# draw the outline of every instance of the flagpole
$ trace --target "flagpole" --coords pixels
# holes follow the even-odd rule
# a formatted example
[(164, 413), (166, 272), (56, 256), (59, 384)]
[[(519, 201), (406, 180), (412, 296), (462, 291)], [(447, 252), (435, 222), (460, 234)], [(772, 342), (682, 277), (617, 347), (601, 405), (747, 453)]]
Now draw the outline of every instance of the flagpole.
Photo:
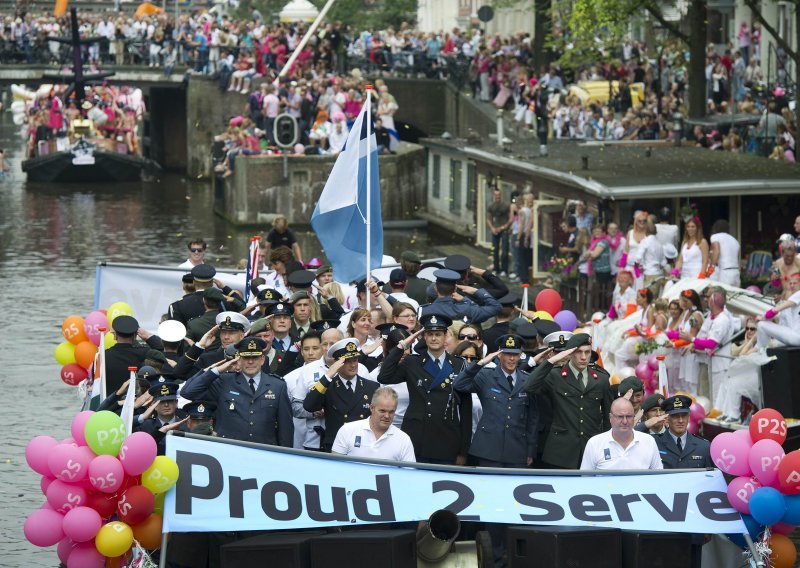
[(107, 397), (106, 370), (105, 345), (105, 336), (106, 328), (102, 327), (99, 328), (100, 334), (100, 342), (99, 346), (100, 354), (100, 380), (101, 382), (100, 399), (101, 403)]
[[(366, 261), (366, 280), (370, 281), (371, 240), (371, 144), (371, 106), (372, 86), (367, 84), (365, 101), (366, 109), (366, 128), (367, 138), (366, 154), (367, 158), (366, 163)], [(367, 309), (371, 307), (372, 302), (370, 293), (367, 293)]]

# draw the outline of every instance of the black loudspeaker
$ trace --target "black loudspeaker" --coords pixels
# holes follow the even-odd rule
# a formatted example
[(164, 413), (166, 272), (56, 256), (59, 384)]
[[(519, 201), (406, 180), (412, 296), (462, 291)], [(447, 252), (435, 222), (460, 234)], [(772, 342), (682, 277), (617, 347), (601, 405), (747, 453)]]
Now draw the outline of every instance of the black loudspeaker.
[(648, 568), (694, 568), (693, 559), (692, 535), (680, 533), (636, 532), (626, 532), (621, 533), (622, 551), (622, 568), (637, 568), (646, 566)]
[(227, 544), (221, 547), (221, 563), (223, 567), (248, 568), (262, 568), (266, 566), (272, 566), (284, 568), (310, 568), (309, 549), (309, 540), (325, 533), (318, 531), (312, 531), (303, 533), (291, 532), (266, 534), (252, 537)]
[(764, 407), (775, 409), (785, 417), (795, 417), (800, 418), (800, 380), (795, 380), (795, 376), (800, 366), (800, 348), (782, 348), (767, 349), (768, 355), (778, 358), (761, 367), (761, 379)]
[(586, 527), (530, 526), (509, 526), (507, 533), (508, 568), (621, 568), (621, 538), (619, 529), (611, 529)]
[(417, 568), (416, 549), (416, 534), (414, 530), (358, 530), (316, 537), (310, 541), (310, 568), (374, 568), (379, 566), (383, 568)]

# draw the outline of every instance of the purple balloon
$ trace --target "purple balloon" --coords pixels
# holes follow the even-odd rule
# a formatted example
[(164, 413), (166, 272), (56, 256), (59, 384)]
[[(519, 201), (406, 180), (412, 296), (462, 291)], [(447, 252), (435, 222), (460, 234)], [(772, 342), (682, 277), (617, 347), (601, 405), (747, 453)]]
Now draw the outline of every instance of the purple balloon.
[(648, 367), (653, 371), (657, 371), (658, 369), (659, 362), (656, 355), (651, 355), (647, 360)]
[(654, 375), (653, 371), (648, 365), (646, 361), (638, 364), (635, 368), (635, 372), (636, 376), (644, 382), (649, 383), (652, 379)]
[(561, 310), (554, 316), (553, 321), (559, 325), (562, 331), (574, 331), (577, 326), (578, 328), (578, 318), (571, 310)]

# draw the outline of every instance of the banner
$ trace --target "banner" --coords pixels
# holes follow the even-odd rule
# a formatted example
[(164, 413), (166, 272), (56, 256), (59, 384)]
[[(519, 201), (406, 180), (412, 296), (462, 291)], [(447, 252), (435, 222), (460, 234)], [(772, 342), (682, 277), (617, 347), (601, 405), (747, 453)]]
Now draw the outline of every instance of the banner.
[(738, 512), (731, 508), (726, 496), (726, 483), (720, 470), (646, 474), (601, 473), (582, 475), (465, 468), (465, 473), (432, 468), (417, 468), (415, 464), (362, 463), (349, 458), (268, 446), (168, 435), (166, 454), (178, 463), (180, 475), (176, 486), (166, 495), (163, 531), (191, 532), (273, 530), (426, 520), (435, 510), (450, 509), (463, 520), (517, 524), (608, 527), (668, 532), (707, 533), (742, 533), (747, 532)]
[[(141, 327), (151, 332), (156, 332), (162, 315), (167, 312), (169, 305), (183, 297), (181, 277), (188, 271), (174, 267), (105, 263), (99, 263), (96, 269), (96, 276), (94, 309), (104, 309), (115, 302), (122, 301), (128, 303)], [(216, 278), (232, 288), (244, 292), (245, 273), (217, 269)]]

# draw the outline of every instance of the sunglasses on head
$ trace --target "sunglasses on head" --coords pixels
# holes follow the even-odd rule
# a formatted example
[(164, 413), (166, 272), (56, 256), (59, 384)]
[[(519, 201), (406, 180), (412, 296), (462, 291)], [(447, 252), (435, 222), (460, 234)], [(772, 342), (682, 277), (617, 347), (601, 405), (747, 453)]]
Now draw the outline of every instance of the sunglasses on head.
[(467, 334), (465, 335), (459, 335), (459, 339), (464, 340), (468, 340), (473, 341), (478, 339), (478, 336), (474, 334)]

